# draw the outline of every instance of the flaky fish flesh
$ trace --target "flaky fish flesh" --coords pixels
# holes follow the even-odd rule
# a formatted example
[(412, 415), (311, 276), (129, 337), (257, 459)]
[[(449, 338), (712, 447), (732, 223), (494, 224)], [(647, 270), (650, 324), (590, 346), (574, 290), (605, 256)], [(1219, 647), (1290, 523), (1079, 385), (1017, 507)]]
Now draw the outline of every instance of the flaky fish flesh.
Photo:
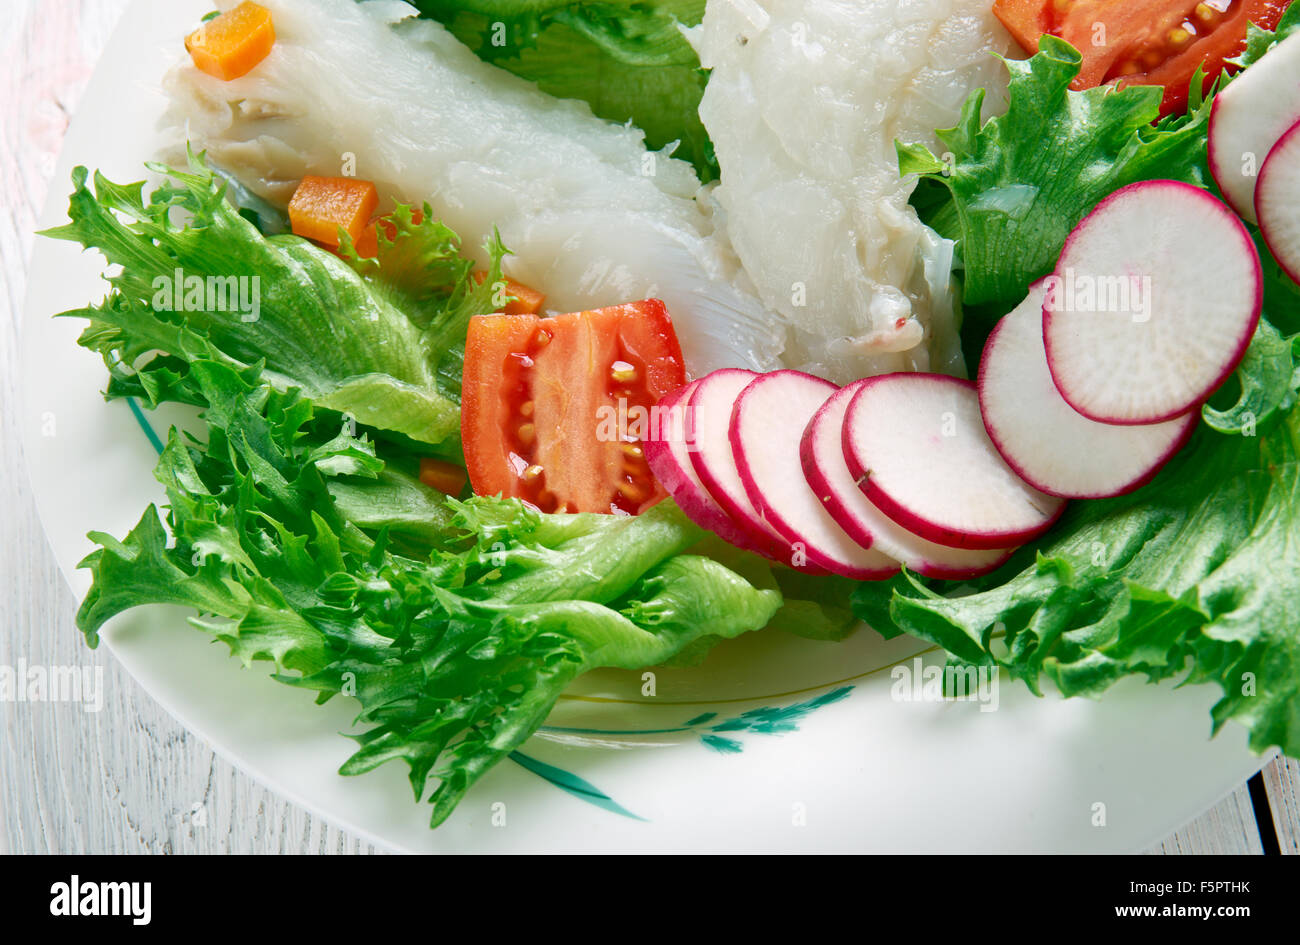
[(953, 247), (922, 224), (908, 203), (916, 181), (899, 177), (895, 140), (938, 148), (933, 129), (955, 126), (964, 100), (973, 89), (987, 89), (986, 108), (998, 109), (1006, 91), (1006, 70), (994, 54), (1008, 52), (1012, 43), (985, 0), (709, 0), (703, 23), (689, 34), (710, 74), (700, 112), (723, 170), (714, 195), (725, 231), (763, 301), (780, 314), (791, 330), (783, 361), (841, 384), (862, 376), (901, 370), (929, 370), (962, 374), (950, 278)]
[(507, 274), (546, 293), (553, 311), (577, 311), (649, 297), (661, 297), (672, 313), (690, 370), (697, 375), (722, 366), (774, 369), (785, 342), (782, 321), (754, 295), (725, 239), (715, 236), (708, 203), (695, 200), (700, 185), (691, 165), (645, 148), (640, 130), (597, 119), (583, 103), (555, 99), (503, 70), (484, 63), (436, 22), (414, 19), (414, 7), (391, 0), (258, 0), (272, 12), (277, 39), (269, 56), (247, 75), (226, 82), (201, 72), (184, 56), (163, 79), (170, 106), (164, 122), (174, 159), (183, 158), (185, 141), (260, 195), (284, 206), (298, 180), (307, 173), (336, 176), (347, 173), (376, 182), (381, 195), (417, 205), (424, 201), (474, 249), (497, 228), (508, 249)]

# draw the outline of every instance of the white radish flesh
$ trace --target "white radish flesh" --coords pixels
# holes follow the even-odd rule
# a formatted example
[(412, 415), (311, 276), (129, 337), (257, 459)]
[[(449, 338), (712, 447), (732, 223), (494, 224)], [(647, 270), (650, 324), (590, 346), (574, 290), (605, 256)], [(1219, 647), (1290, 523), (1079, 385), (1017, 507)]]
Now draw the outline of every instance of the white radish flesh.
[(690, 452), (691, 463), (702, 484), (721, 508), (748, 536), (750, 546), (772, 559), (786, 563), (794, 562), (793, 551), (781, 535), (767, 523), (749, 498), (734, 459), (729, 440), (730, 419), (736, 401), (745, 387), (757, 377), (756, 373), (739, 369), (720, 369), (698, 380), (689, 400), (696, 448)]
[(688, 401), (699, 381), (695, 381), (661, 399), (655, 407), (657, 421), (651, 428), (652, 435), (643, 442), (645, 457), (655, 477), (686, 515), (699, 526), (715, 533), (733, 545), (759, 551), (749, 533), (733, 521), (711, 496), (700, 480), (691, 460), (691, 453), (696, 447)]
[(899, 561), (877, 550), (863, 547), (844, 531), (816, 496), (804, 476), (798, 448), (804, 430), (825, 401), (839, 389), (832, 383), (802, 372), (787, 370), (760, 375), (743, 390), (732, 413), (729, 439), (737, 467), (751, 502), (765, 520), (811, 563), (833, 573), (860, 580), (884, 579), (898, 572)]
[(984, 423), (992, 441), (1007, 462), (1026, 482), (1047, 493), (1068, 498), (1097, 498), (1124, 494), (1142, 485), (1187, 441), (1200, 415), (1196, 410), (1173, 420), (1151, 425), (1118, 425), (1097, 423), (1076, 412), (1058, 393), (1047, 364), (1042, 328), (1046, 280), (1040, 280), (1017, 308), (1000, 320), (986, 344), (980, 365), (978, 386)]
[(1300, 282), (1300, 122), (1296, 122), (1282, 137), (1270, 152), (1261, 171), (1255, 196), (1256, 212), (1263, 236), (1275, 259), (1294, 281)]
[(800, 453), (804, 474), (815, 495), (846, 533), (864, 547), (871, 547), (899, 561), (910, 570), (927, 577), (953, 579), (967, 579), (992, 571), (1008, 559), (1015, 549), (974, 550), (948, 547), (928, 541), (900, 526), (877, 508), (860, 489), (846, 462), (843, 447), (844, 418), (851, 399), (866, 381), (858, 381), (839, 390), (826, 401), (808, 425), (801, 440)]
[(843, 427), (843, 447), (849, 470), (872, 503), (902, 527), (932, 542), (957, 548), (1000, 549), (1027, 542), (1051, 526), (1066, 503), (1031, 487), (1008, 466), (989, 439), (981, 417), (977, 393), (973, 383), (943, 375), (898, 373), (867, 379), (850, 402)]
[(1182, 415), (1207, 398), (1237, 366), (1258, 323), (1262, 294), (1262, 277), (1257, 250), (1244, 225), (1224, 204), (1203, 190), (1181, 182), (1160, 180), (1128, 185), (1105, 199), (1070, 233), (1045, 296), (1043, 330), (1048, 362), (1055, 385), (1071, 407), (1093, 421), (1122, 424), (1156, 423)]
[(1300, 33), (1289, 37), (1276, 45), (1261, 59), (1239, 75), (1215, 97), (1208, 128), (1210, 169), (1225, 198), (1237, 213), (1251, 222), (1256, 222), (1254, 196), (1260, 172), (1267, 156), (1281, 136), (1300, 118)]

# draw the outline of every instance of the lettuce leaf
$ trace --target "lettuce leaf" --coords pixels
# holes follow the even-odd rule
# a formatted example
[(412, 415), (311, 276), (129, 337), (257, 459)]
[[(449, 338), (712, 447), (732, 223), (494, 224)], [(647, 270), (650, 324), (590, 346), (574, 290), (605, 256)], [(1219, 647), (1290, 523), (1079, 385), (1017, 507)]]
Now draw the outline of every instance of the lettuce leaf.
[[(703, 536), (670, 501), (640, 516), (544, 515), (512, 499), (449, 500), (385, 468), (373, 445), (333, 411), (321, 410), (296, 390), (281, 391), (217, 360), (195, 360), (181, 379), (190, 401), (205, 403), (206, 437), (197, 440), (172, 429), (155, 474), (169, 497), (165, 525), (152, 505), (125, 539), (92, 532), (100, 547), (81, 562), (94, 577), (77, 619), (92, 647), (106, 619), (144, 603), (174, 603), (200, 611), (190, 623), (225, 643), (242, 662), (273, 660), (279, 682), (317, 691), (319, 702), (344, 693), (359, 702), (357, 749), (340, 771), (358, 775), (392, 759), (406, 762), (416, 799), (429, 795), (434, 826), (446, 818), (474, 781), (534, 733), (572, 678), (595, 667), (638, 668), (658, 664), (701, 639), (725, 639), (766, 625), (782, 604), (779, 591), (759, 588), (712, 558), (686, 552)], [(393, 534), (404, 529), (410, 548), (425, 540), (423, 554), (404, 552)], [(438, 527), (418, 531), (421, 519)]]
[(1202, 408), (1202, 416), (1206, 424), (1221, 433), (1252, 435), (1258, 426), (1271, 420), (1278, 412), (1289, 411), (1296, 403), (1296, 393), (1300, 385), (1300, 335), (1285, 337), (1265, 318), (1260, 324), (1235, 375), (1239, 389), (1234, 403), (1225, 409), (1219, 409), (1213, 401)]
[[(464, 326), (471, 315), (488, 307), (499, 267), (480, 285), (451, 230), (399, 206), (391, 239), (381, 232), (376, 259), (360, 259), (346, 238), (337, 257), (293, 236), (268, 236), (223, 200), (224, 185), (196, 159), (144, 202), (141, 185), (119, 186), (77, 170), (69, 225), (47, 235), (78, 240), (122, 265), (103, 304), (68, 313), (90, 319), (79, 343), (102, 353), (111, 372), (106, 397), (189, 404), (201, 408), (201, 434), (171, 430), (154, 474), (168, 493), (165, 515), (151, 505), (125, 538), (90, 533), (98, 548), (81, 563), (93, 576), (77, 620), (91, 647), (107, 619), (137, 605), (172, 602), (200, 612), (190, 623), (225, 643), (241, 661), (273, 660), (280, 682), (317, 691), (320, 701), (342, 694), (359, 701), (357, 750), (340, 771), (353, 776), (396, 758), (408, 764), (413, 792), (433, 803), (432, 824), (443, 822), (475, 780), (535, 732), (572, 678), (595, 667), (638, 669), (667, 662), (697, 663), (719, 641), (772, 624), (819, 638), (839, 638), (854, 630), (844, 584), (827, 590), (791, 585), (810, 599), (783, 600), (780, 581), (766, 562), (711, 541), (669, 501), (640, 516), (543, 515), (517, 501), (486, 498), (455, 502), (419, 482), (419, 458), (456, 441), (453, 431), (432, 445), (444, 409), (456, 420)], [(249, 273), (265, 279), (260, 318), (250, 326), (224, 307), (201, 304), (174, 311), (151, 304), (154, 275)], [(495, 262), (505, 251), (495, 239), (489, 249)]]
[(620, 123), (630, 121), (645, 133), (648, 146), (656, 150), (678, 141), (675, 156), (691, 162), (704, 182), (717, 178), (718, 168), (711, 143), (697, 113), (707, 77), (695, 53), (677, 27), (698, 25), (704, 16), (705, 0), (583, 0), (412, 0), (424, 16), (440, 21), (482, 58), (538, 84), (542, 90), (557, 97), (585, 100), (597, 116)]
[(378, 260), (345, 260), (291, 233), (266, 236), (225, 200), (226, 183), (192, 154), (188, 171), (150, 166), (169, 180), (145, 198), (142, 183), (118, 185), (96, 173), (92, 190), (85, 167), (74, 170), (69, 223), (44, 234), (97, 249), (121, 270), (108, 278), (112, 291), (101, 304), (63, 313), (90, 320), (81, 343), (102, 353), (119, 393), (136, 388), (154, 404), (165, 393), (133, 378), (143, 359), (206, 357), (233, 366), (255, 367), (282, 390), (295, 386), (320, 405), (351, 414), (364, 423), (458, 455), (459, 391), (447, 378), (459, 376), (459, 350), (470, 315), (492, 310), (491, 297), (504, 249), (497, 240), (490, 245), (491, 277), (480, 284), (471, 277), (472, 262), (460, 254), (457, 236), (426, 213), (422, 223), (414, 225), (409, 208), (399, 208), (395, 238), (382, 240)]
[(897, 144), (901, 173), (915, 173), (947, 190), (948, 198), (922, 207), (923, 218), (943, 235), (957, 240), (964, 276), (963, 297), (965, 304), (1001, 306), (1000, 316), (1023, 298), (1028, 285), (1052, 270), (1068, 232), (1107, 194), (1136, 181), (1158, 178), (1182, 180), (1203, 187), (1211, 181), (1205, 157), (1210, 101), (1194, 95), (1189, 114), (1157, 123), (1162, 90), (1148, 85), (1073, 91), (1068, 87), (1079, 71), (1080, 54), (1064, 40), (1044, 34), (1039, 53), (1027, 60), (1003, 60), (1010, 74), (1007, 112), (979, 124), (984, 92), (978, 89), (965, 103), (958, 126), (936, 132), (948, 153), (938, 157), (922, 145)]

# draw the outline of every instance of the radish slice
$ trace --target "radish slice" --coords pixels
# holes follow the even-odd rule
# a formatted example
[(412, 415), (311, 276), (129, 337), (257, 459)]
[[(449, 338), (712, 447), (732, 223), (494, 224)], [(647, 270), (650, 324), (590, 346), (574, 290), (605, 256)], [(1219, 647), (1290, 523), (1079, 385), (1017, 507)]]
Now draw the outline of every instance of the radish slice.
[(689, 452), (691, 463), (702, 484), (715, 501), (747, 536), (746, 545), (775, 560), (798, 567), (805, 563), (802, 555), (796, 557), (788, 543), (763, 517), (749, 498), (734, 459), (729, 440), (729, 430), (732, 410), (741, 392), (759, 375), (742, 369), (721, 369), (698, 380), (688, 401), (694, 428), (696, 450)]
[(1255, 195), (1256, 212), (1265, 241), (1278, 263), (1294, 281), (1300, 282), (1300, 122), (1296, 122), (1281, 138), (1270, 152), (1261, 170)]
[(878, 509), (860, 489), (845, 460), (842, 435), (845, 415), (850, 401), (868, 379), (850, 384), (833, 394), (821, 407), (808, 425), (801, 439), (800, 454), (804, 474), (815, 495), (848, 535), (864, 547), (872, 547), (898, 560), (910, 570), (927, 577), (951, 579), (972, 578), (996, 569), (1010, 557), (1014, 549), (973, 550), (949, 547), (928, 541), (903, 528)]
[(978, 388), (984, 423), (992, 441), (1009, 465), (1027, 482), (1046, 493), (1067, 498), (1098, 498), (1124, 494), (1144, 484), (1188, 440), (1200, 416), (1196, 410), (1170, 421), (1152, 425), (1117, 425), (1097, 423), (1076, 412), (1059, 394), (1048, 368), (1042, 333), (1043, 303), (1048, 280), (1038, 281), (1022, 304), (1000, 320), (986, 343), (981, 361)]
[(1243, 72), (1215, 96), (1208, 128), (1208, 155), (1211, 172), (1226, 200), (1238, 214), (1251, 222), (1256, 222), (1254, 196), (1262, 166), (1276, 142), (1300, 117), (1300, 35), (1292, 35), (1269, 50), (1262, 59)]
[(736, 465), (749, 498), (757, 510), (796, 550), (802, 550), (811, 563), (833, 573), (860, 580), (875, 580), (889, 577), (899, 572), (899, 562), (880, 551), (864, 547), (851, 538), (819, 501), (804, 476), (798, 446), (805, 427), (830, 396), (839, 390), (834, 384), (802, 372), (785, 370), (760, 375), (742, 391), (732, 413), (729, 436)]
[(1208, 397), (1238, 365), (1258, 322), (1262, 298), (1262, 273), (1255, 245), (1241, 221), (1213, 196), (1191, 185), (1165, 180), (1141, 182), (1122, 188), (1100, 203), (1070, 234), (1049, 284), (1044, 306), (1043, 331), (1049, 367), (1056, 386), (1069, 405), (1086, 417), (1104, 423), (1129, 424), (1155, 423), (1178, 417)]
[(982, 421), (976, 389), (971, 382), (938, 374), (896, 373), (865, 380), (849, 404), (843, 428), (843, 449), (849, 470), (869, 500), (900, 526), (930, 541), (955, 548), (1002, 549), (1024, 543), (1046, 530), (1064, 510), (1065, 502), (1031, 487), (1008, 466), (991, 442)]
[(732, 520), (707, 491), (695, 470), (690, 456), (695, 447), (694, 431), (688, 402), (699, 382), (695, 381), (661, 399), (655, 407), (657, 422), (651, 425), (651, 436), (642, 441), (646, 459), (655, 477), (686, 515), (699, 526), (715, 533), (733, 545), (755, 551), (759, 550), (750, 535)]

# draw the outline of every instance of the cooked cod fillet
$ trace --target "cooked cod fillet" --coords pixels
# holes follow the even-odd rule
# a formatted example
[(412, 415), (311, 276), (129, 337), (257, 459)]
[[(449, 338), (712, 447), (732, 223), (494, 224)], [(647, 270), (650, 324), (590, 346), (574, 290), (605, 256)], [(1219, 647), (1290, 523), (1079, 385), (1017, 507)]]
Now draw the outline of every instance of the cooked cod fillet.
[(720, 206), (724, 229), (763, 301), (792, 326), (783, 361), (841, 384), (868, 375), (908, 369), (963, 374), (949, 277), (953, 248), (921, 223), (908, 203), (916, 181), (899, 177), (894, 141), (923, 142), (941, 153), (933, 129), (955, 126), (964, 100), (976, 87), (988, 90), (986, 108), (999, 109), (1006, 93), (1006, 70), (993, 53), (1007, 53), (1013, 44), (985, 0), (709, 0), (703, 23), (689, 34), (710, 74), (700, 112), (723, 170), (714, 198)]

